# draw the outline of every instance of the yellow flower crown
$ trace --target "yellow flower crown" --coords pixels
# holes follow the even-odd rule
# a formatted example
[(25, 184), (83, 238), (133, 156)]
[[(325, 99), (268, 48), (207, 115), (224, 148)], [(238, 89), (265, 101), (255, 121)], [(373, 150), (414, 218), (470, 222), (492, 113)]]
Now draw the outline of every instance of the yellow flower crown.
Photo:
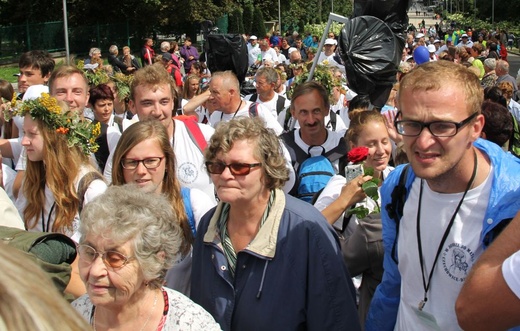
[(45, 126), (55, 131), (59, 134), (65, 135), (68, 143), (68, 147), (79, 146), (85, 154), (88, 155), (97, 151), (99, 147), (95, 140), (100, 134), (100, 123), (93, 124), (89, 121), (82, 118), (77, 113), (70, 111), (63, 112), (57, 100), (46, 93), (42, 93), (41, 97), (34, 99), (21, 102), (11, 102), (11, 109), (8, 109), (4, 115), (7, 121), (12, 116), (18, 115), (21, 116), (29, 115), (34, 119), (41, 120)]

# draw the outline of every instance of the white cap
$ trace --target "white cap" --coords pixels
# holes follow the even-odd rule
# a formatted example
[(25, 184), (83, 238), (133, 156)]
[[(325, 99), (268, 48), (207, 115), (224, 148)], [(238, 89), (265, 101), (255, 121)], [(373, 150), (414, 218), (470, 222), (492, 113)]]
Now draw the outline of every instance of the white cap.
[(468, 36), (465, 32), (464, 34), (462, 34), (461, 38), (468, 38)]
[(22, 101), (32, 100), (36, 99), (40, 97), (42, 93), (49, 93), (49, 89), (48, 86), (42, 85), (34, 85), (29, 87), (26, 91), (23, 96)]
[(255, 35), (251, 35), (249, 39), (250, 40), (257, 40), (257, 37)]
[(288, 54), (290, 54), (295, 51), (297, 51), (297, 48), (293, 47), (290, 47), (288, 51)]
[(442, 42), (441, 41), (437, 39), (435, 39), (433, 43), (433, 44), (438, 43)]
[(417, 39), (425, 37), (424, 36), (424, 34), (422, 33), (418, 33), (415, 37)]
[(337, 45), (337, 41), (335, 39), (329, 38), (327, 39), (326, 39), (324, 44), (327, 45)]
[(427, 46), (429, 52), (432, 53), (436, 52), (436, 49), (434, 45), (432, 44), (431, 44)]

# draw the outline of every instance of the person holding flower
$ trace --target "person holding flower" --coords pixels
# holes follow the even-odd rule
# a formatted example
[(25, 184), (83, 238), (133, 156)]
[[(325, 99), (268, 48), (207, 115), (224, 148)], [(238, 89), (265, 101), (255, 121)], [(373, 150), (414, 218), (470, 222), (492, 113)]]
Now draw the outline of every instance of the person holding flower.
[(378, 111), (367, 111), (356, 114), (352, 119), (346, 137), (351, 150), (348, 154), (349, 163), (362, 164), (365, 173), (349, 181), (342, 175), (333, 176), (318, 198), (314, 205), (320, 210), (330, 224), (336, 229), (340, 236), (343, 256), (352, 277), (363, 275), (361, 284), (358, 315), (361, 323), (363, 325), (370, 302), (377, 286), (381, 280), (383, 269), (383, 252), (381, 231), (382, 227), (379, 212), (380, 200), (378, 189), (384, 179), (393, 168), (387, 165), (391, 157), (392, 148), (391, 141), (386, 127), (384, 118)]
[[(42, 93), (39, 97), (22, 102), (15, 110), (15, 115), (24, 116), (23, 128), (25, 133), (21, 143), (27, 150), (27, 165), (22, 187), (16, 201), (16, 205), (29, 231), (59, 232), (70, 236), (75, 242), (79, 239), (76, 233), (79, 225), (79, 212), (83, 206), (96, 196), (104, 192), (107, 186), (91, 162), (90, 155), (98, 148), (94, 141), (100, 132), (99, 125), (94, 125), (89, 121), (82, 120), (77, 113), (69, 111), (67, 105), (58, 101), (46, 93)], [(85, 289), (80, 287), (74, 295), (82, 294)], [(32, 86), (26, 91), (30, 92)]]

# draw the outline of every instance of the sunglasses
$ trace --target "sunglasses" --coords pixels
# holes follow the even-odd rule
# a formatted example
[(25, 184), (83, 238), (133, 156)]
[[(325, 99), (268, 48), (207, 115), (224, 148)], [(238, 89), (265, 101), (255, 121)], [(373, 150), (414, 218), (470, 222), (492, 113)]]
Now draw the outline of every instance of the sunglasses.
[(208, 172), (211, 174), (222, 174), (226, 167), (230, 170), (231, 174), (235, 176), (241, 176), (248, 175), (251, 171), (252, 168), (261, 166), (261, 163), (255, 163), (251, 164), (245, 163), (236, 163), (226, 164), (222, 162), (206, 162), (205, 164)]
[(108, 267), (115, 269), (121, 268), (127, 264), (132, 257), (127, 257), (119, 252), (113, 251), (99, 252), (91, 246), (85, 244), (77, 245), (77, 251), (80, 257), (80, 259), (89, 264), (92, 264), (96, 259), (98, 255), (101, 256), (103, 263)]

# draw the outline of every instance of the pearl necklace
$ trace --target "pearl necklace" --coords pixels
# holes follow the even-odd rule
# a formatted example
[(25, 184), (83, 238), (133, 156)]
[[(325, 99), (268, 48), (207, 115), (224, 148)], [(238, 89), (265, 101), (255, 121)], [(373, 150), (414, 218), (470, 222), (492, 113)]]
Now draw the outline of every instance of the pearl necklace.
[[(150, 312), (145, 322), (140, 330), (141, 331), (145, 330), (145, 328), (147, 325), (150, 319), (153, 314), (153, 312), (155, 309), (157, 302), (157, 292), (155, 292), (154, 298), (154, 302)], [(97, 310), (95, 310), (94, 313), (92, 320), (92, 322), (93, 330), (96, 331), (96, 316)]]

